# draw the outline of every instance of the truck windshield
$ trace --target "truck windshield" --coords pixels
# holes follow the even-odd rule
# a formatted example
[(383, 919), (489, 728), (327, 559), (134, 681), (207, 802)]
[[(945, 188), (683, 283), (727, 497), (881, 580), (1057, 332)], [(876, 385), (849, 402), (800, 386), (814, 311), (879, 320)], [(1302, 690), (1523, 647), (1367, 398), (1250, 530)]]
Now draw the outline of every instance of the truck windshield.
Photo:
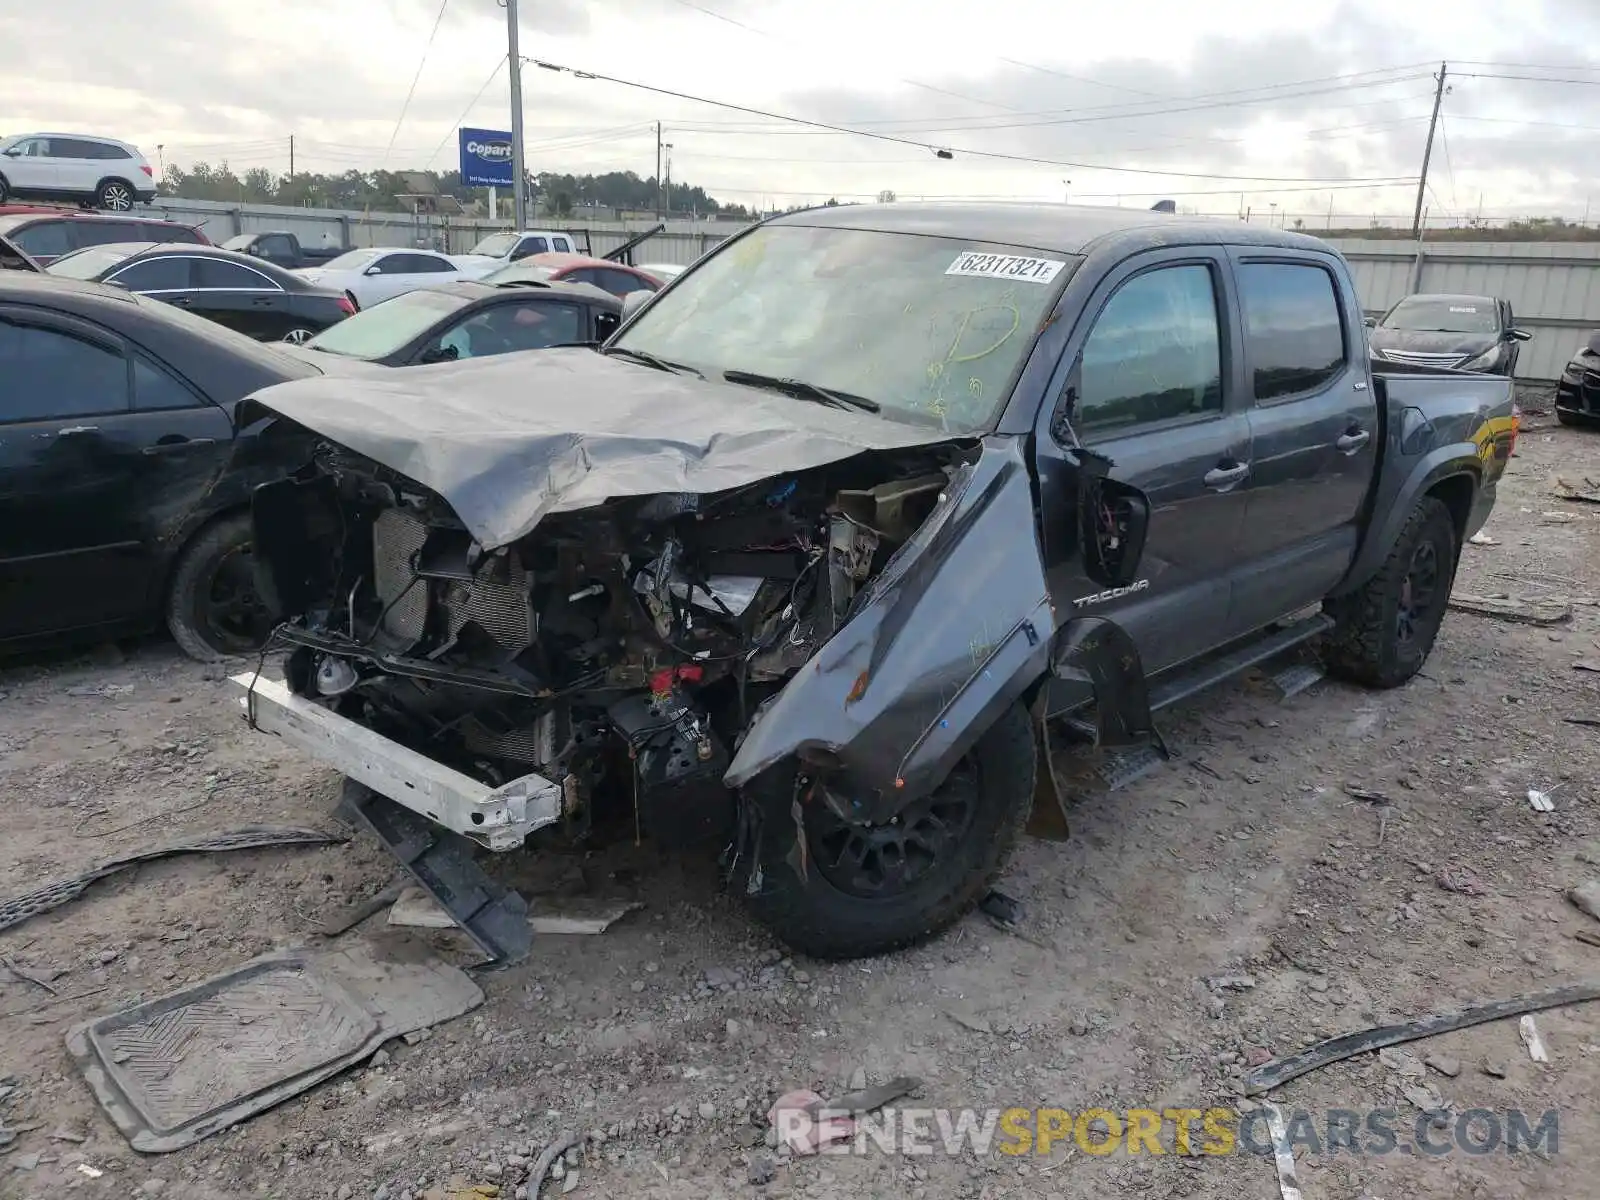
[(1499, 321), (1495, 302), (1490, 298), (1435, 296), (1416, 296), (1401, 300), (1382, 322), (1384, 328), (1416, 332), (1491, 333), (1499, 329)]
[(325, 329), (305, 343), (307, 348), (360, 359), (376, 359), (392, 353), (447, 316), (471, 303), (469, 298), (450, 293), (423, 289), (403, 294), (357, 313)]
[(513, 233), (503, 233), (490, 235), (480, 240), (469, 253), (493, 257), (504, 257), (515, 247), (519, 239), (518, 235)]
[(692, 368), (711, 379), (732, 371), (737, 382), (759, 377), (811, 396), (819, 389), (873, 401), (886, 418), (967, 434), (989, 426), (1005, 401), (1045, 315), (1077, 260), (1066, 254), (922, 235), (780, 224), (758, 228), (709, 258), (655, 301), (609, 347)]
[(240, 234), (221, 243), (221, 248), (239, 251), (245, 251), (252, 245), (256, 238), (255, 234)]

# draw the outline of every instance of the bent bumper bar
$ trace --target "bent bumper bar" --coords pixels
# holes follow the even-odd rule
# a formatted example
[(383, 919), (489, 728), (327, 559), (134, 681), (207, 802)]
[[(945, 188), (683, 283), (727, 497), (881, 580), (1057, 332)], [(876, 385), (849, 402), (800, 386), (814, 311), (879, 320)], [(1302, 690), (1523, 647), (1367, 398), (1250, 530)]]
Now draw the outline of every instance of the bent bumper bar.
[(531, 832), (562, 819), (561, 785), (535, 773), (523, 776), (494, 789), (289, 691), (284, 685), (246, 672), (230, 679), (246, 694), (239, 701), (251, 726), (276, 735), (386, 797), (444, 827), (496, 851), (515, 849)]

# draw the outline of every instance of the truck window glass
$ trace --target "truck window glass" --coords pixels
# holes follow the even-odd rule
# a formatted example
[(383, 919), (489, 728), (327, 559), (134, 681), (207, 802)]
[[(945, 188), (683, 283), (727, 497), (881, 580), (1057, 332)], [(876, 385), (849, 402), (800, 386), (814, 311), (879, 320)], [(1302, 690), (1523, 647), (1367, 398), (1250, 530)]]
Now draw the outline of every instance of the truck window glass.
[(887, 418), (959, 433), (985, 428), (1004, 403), (1041, 324), (1076, 262), (1071, 255), (1028, 248), (906, 233), (792, 225), (761, 226), (716, 251), (633, 320), (616, 345), (695, 367), (710, 377), (731, 370), (797, 380), (876, 401)]
[(1222, 410), (1220, 334), (1212, 272), (1205, 265), (1184, 265), (1151, 270), (1124, 283), (1105, 305), (1084, 345), (1073, 424), (1080, 434), (1099, 433)]
[(34, 421), (125, 412), (129, 407), (127, 362), (121, 355), (89, 341), (50, 329), (0, 322), (0, 422)]
[(1258, 403), (1317, 389), (1337, 376), (1345, 364), (1344, 329), (1332, 276), (1322, 267), (1308, 264), (1246, 263), (1238, 271), (1245, 322), (1246, 351), (1253, 370), (1254, 395)]

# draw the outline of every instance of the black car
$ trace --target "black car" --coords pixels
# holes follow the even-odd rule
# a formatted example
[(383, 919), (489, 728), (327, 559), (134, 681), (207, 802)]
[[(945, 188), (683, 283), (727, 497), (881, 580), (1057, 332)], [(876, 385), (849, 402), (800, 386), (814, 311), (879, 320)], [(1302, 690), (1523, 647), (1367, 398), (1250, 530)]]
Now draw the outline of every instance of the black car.
[(1532, 334), (1515, 326), (1510, 302), (1492, 297), (1467, 295), (1422, 294), (1405, 297), (1378, 320), (1368, 319), (1371, 357), (1383, 362), (1450, 368), (1510, 377), (1515, 373), (1521, 343), (1531, 339)]
[(176, 221), (83, 213), (35, 212), (0, 213), (0, 231), (42, 267), (48, 267), (55, 260), (84, 248), (115, 243), (182, 244), (203, 246), (211, 244), (197, 228)]
[(201, 659), (248, 650), (265, 633), (265, 613), (256, 599), (250, 556), (249, 496), (255, 485), (281, 475), (281, 467), (231, 458), (236, 448), (235, 410), (243, 397), (265, 386), (320, 374), (316, 366), (163, 304), (113, 288), (17, 271), (0, 272), (0, 647), (78, 633), (135, 633), (164, 621), (184, 650)]
[(1600, 329), (1589, 334), (1584, 345), (1565, 366), (1557, 383), (1555, 405), (1556, 415), (1562, 424), (1576, 426), (1600, 426)]
[(129, 243), (115, 243), (78, 251), (52, 263), (46, 270), (52, 275), (111, 284), (190, 311), (259, 340), (302, 342), (357, 311), (352, 299), (340, 291), (315, 286), (298, 275), (246, 255), (211, 246)]
[(603, 342), (620, 324), (621, 301), (600, 289), (584, 284), (528, 283), (493, 285), (462, 281), (408, 292), (368, 308), (311, 339), (302, 349), (347, 357), (387, 366), (401, 366), (466, 359), (555, 346)]

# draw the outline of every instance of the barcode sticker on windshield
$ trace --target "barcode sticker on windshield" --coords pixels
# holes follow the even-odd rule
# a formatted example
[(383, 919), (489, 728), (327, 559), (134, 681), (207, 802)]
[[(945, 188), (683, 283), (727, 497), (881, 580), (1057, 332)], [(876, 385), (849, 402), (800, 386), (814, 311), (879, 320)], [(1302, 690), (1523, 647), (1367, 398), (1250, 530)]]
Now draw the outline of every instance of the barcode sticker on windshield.
[(1455, 314), (1476, 314), (1478, 310), (1476, 307), (1464, 306), (1457, 306), (1451, 305), (1448, 309), (1449, 312)]
[(1064, 261), (980, 252), (963, 252), (946, 271), (946, 275), (977, 277), (1003, 278), (1042, 284), (1049, 284), (1066, 265)]

